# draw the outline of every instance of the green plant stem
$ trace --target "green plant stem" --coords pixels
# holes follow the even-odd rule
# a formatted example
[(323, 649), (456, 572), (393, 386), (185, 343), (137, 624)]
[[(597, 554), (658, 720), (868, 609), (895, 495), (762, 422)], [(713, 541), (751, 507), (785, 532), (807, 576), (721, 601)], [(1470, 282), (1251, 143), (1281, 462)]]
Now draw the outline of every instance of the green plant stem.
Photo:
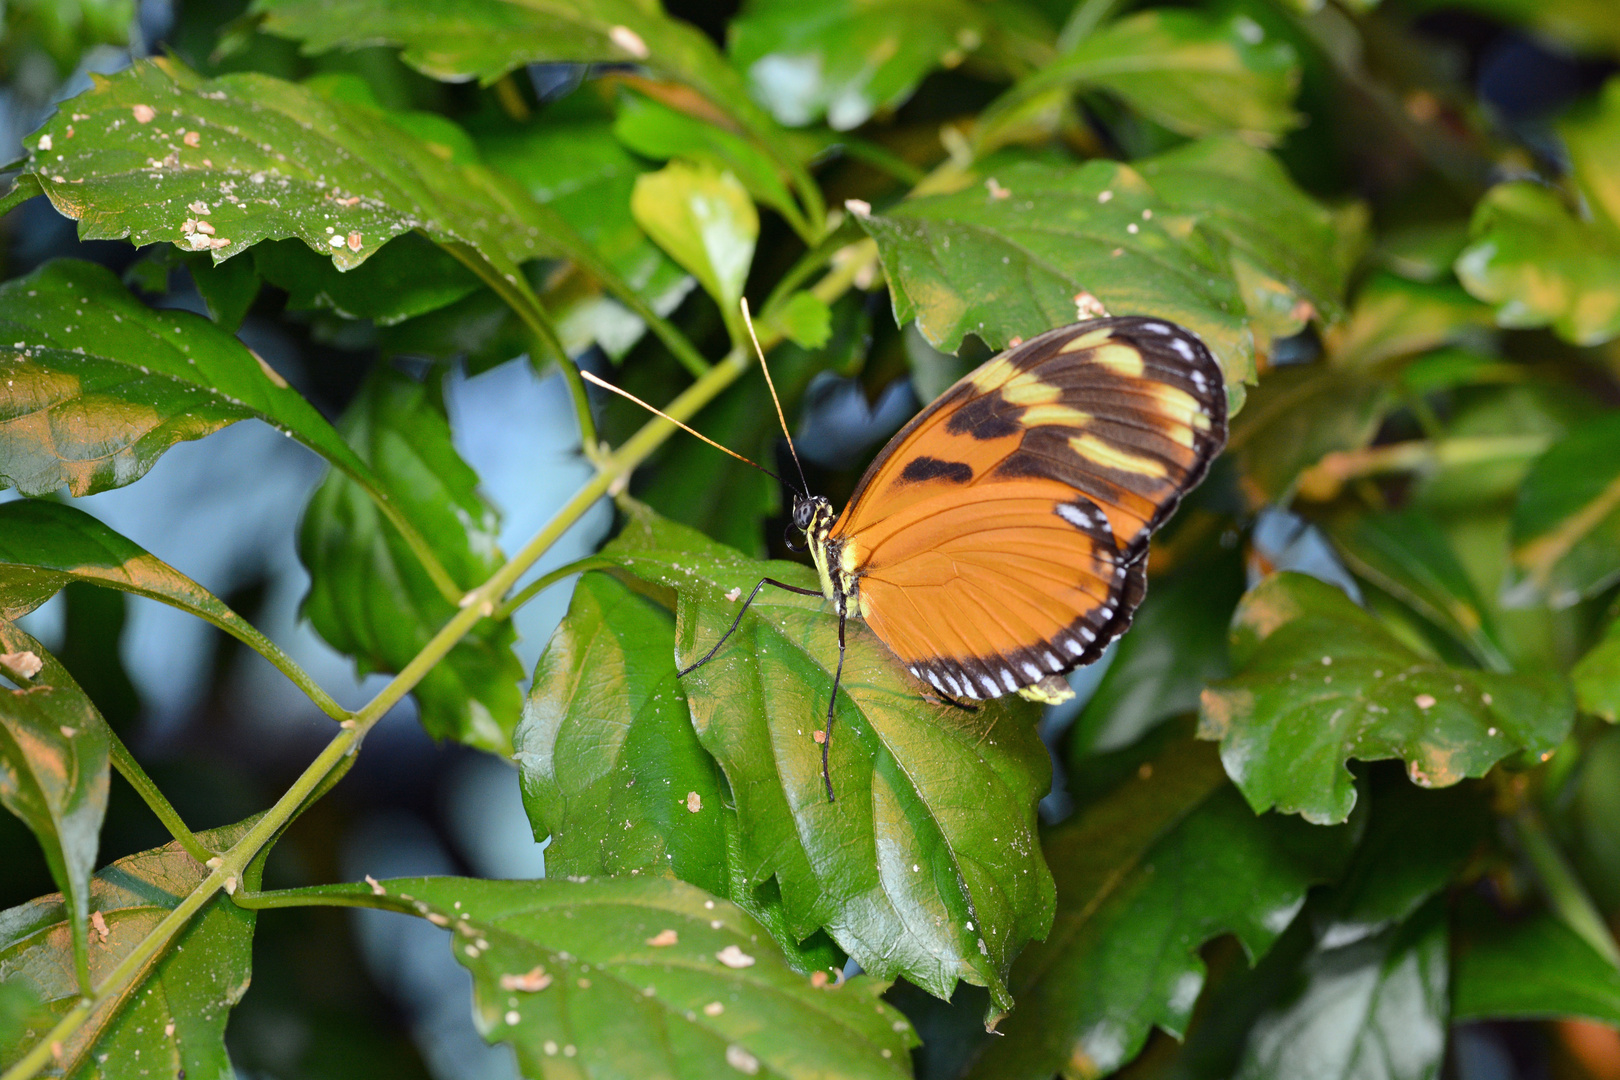
[[(482, 618), (495, 614), (498, 602), (527, 571), (579, 518), (626, 477), (678, 428), (666, 418), (654, 417), (617, 449), (603, 458), (597, 472), (515, 556), (484, 583), (461, 598), (460, 609), (376, 696), (342, 725), (342, 729), (279, 799), (219, 861), (208, 876), (155, 926), (104, 978), (94, 991), (77, 1002), (48, 1033), (1, 1076), (0, 1080), (28, 1080), (53, 1060), (52, 1046), (61, 1046), (101, 1007), (114, 1007), (133, 990), (141, 973), (155, 963), (169, 943), (219, 890), (236, 891), (245, 869), (318, 792), (325, 790), (330, 778), (358, 748), (366, 733), (428, 673)], [(670, 403), (664, 411), (673, 419), (686, 421), (745, 372), (753, 361), (751, 350), (735, 349)], [(868, 257), (848, 259), (810, 290), (826, 302), (836, 299), (876, 257), (875, 244)], [(781, 337), (767, 330), (761, 345), (768, 348)], [(61, 1062), (69, 1072), (77, 1062)]]
[(216, 854), (202, 845), (158, 787), (144, 771), (118, 736), (109, 727), (108, 732), (111, 763), (161, 821), (170, 834), (193, 859), (205, 863)]
[(503, 620), (545, 590), (572, 575), (595, 569), (610, 569), (620, 564), (595, 556), (588, 556), (565, 565), (547, 573), (518, 592), (497, 607), (493, 616), (497, 621)]
[(1056, 46), (1060, 54), (1072, 50), (1096, 29), (1120, 4), (1121, 0), (1084, 0), (1072, 10), (1058, 36)]
[(1597, 908), (1551, 836), (1540, 814), (1528, 806), (1523, 806), (1515, 819), (1516, 830), (1522, 846), (1535, 871), (1557, 917), (1611, 964), (1620, 969), (1620, 950)]

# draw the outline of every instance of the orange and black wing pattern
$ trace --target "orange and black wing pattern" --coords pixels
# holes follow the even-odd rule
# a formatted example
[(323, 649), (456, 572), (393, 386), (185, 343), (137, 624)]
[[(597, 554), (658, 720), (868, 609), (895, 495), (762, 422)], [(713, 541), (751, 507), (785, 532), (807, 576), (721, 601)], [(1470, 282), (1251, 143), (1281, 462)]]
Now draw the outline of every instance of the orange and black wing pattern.
[(1226, 393), (1221, 370), (1199, 338), (1179, 326), (1154, 318), (1112, 316), (1046, 332), (997, 356), (953, 386), (901, 431), (868, 470), (830, 534), (841, 570), (857, 579), (860, 614), (916, 677), (953, 696), (980, 699), (1020, 690), (1092, 661), (1127, 628), (1146, 588), (1144, 560), (1149, 537), (1204, 475), (1226, 438)]

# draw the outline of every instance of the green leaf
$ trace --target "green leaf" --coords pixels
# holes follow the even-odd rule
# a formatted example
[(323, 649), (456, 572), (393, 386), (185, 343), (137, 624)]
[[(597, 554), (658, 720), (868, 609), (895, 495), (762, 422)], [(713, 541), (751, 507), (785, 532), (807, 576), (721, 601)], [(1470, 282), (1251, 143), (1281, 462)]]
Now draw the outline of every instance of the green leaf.
[[(1305, 471), (1331, 453), (1362, 449), (1372, 441), (1383, 419), (1396, 402), (1396, 379), (1413, 356), (1461, 337), (1489, 318), (1489, 312), (1452, 284), (1420, 284), (1385, 274), (1376, 274), (1360, 289), (1349, 318), (1326, 334), (1326, 357), (1319, 362), (1274, 368), (1249, 395), (1244, 410), (1234, 418), (1227, 448), (1239, 460), (1255, 504), (1286, 501)], [(1312, 492), (1313, 496), (1327, 499), (1333, 492)]]
[(1512, 519), (1514, 577), (1504, 584), (1504, 602), (1512, 606), (1528, 606), (1539, 601), (1561, 609), (1600, 592), (1620, 578), (1620, 416), (1610, 413), (1576, 427), (1535, 461), (1519, 490)]
[[(88, 992), (89, 985), (80, 986), (80, 978), (90, 972), (84, 946), (89, 927), (92, 874), (109, 793), (109, 730), (93, 704), (63, 667), (39, 642), (6, 620), (0, 618), (0, 673), (15, 683), (15, 689), (0, 681), (0, 803), (27, 826), (39, 842), (54, 881), (68, 900), (57, 905), (68, 922), (67, 948), (61, 962), (61, 977), (74, 993)], [(5, 946), (0, 942), (0, 982), (7, 982)]]
[(1481, 665), (1500, 671), (1509, 668), (1489, 607), (1484, 603), (1444, 533), (1431, 515), (1410, 510), (1398, 512), (1350, 515), (1333, 522), (1329, 530), (1341, 556), (1356, 574), (1388, 593), (1468, 647)]
[(1580, 345), (1598, 344), (1620, 335), (1620, 150), (1620, 78), (1611, 79), (1592, 106), (1577, 110), (1559, 126), (1568, 149), (1579, 214), (1572, 214), (1553, 192), (1528, 182), (1505, 183), (1489, 191), (1476, 208), (1471, 226), (1472, 244), (1455, 260), (1458, 277), (1478, 297), (1496, 305), (1497, 322), (1506, 327), (1551, 326), (1564, 339)]
[(158, 600), (202, 618), (256, 650), (301, 686), (317, 695), (317, 703), (334, 716), (342, 709), (312, 685), (295, 663), (277, 646), (207, 590), (90, 515), (72, 506), (43, 500), (23, 499), (0, 504), (0, 620), (17, 620), (74, 581), (82, 581)]
[[(297, 240), (268, 241), (255, 246), (251, 260), (265, 280), (287, 292), (290, 310), (330, 310), (347, 319), (369, 319), (384, 327), (448, 305), (481, 287), (478, 278), (453, 256), (417, 233), (404, 233), (389, 242), (359, 266), (345, 270)], [(248, 264), (246, 259), (220, 265)]]
[(1316, 201), (1299, 188), (1274, 156), (1234, 139), (1207, 138), (1139, 162), (1138, 168), (1160, 197), (1179, 212), (1190, 215), (1231, 245), (1230, 257), (1251, 317), (1265, 324), (1271, 339), (1297, 333), (1310, 318), (1295, 309), (1306, 306), (1327, 325), (1340, 321), (1349, 274), (1355, 265), (1360, 229)]
[(175, 442), (202, 437), (239, 420), (254, 417), (290, 435), (380, 493), (377, 480), (324, 419), (278, 375), (221, 328), (189, 312), (151, 310), (133, 298), (107, 269), (77, 260), (57, 260), (0, 287), (0, 370), (10, 390), (0, 416), (0, 481), (30, 495), (48, 494), (65, 485), (77, 496), (133, 483)]
[(1471, 230), (1472, 242), (1454, 263), (1458, 278), (1474, 296), (1495, 306), (1497, 322), (1506, 328), (1551, 326), (1564, 339), (1579, 345), (1599, 344), (1620, 334), (1620, 232), (1606, 223), (1577, 220), (1554, 192), (1530, 181), (1518, 181), (1493, 187), (1476, 206)]
[(981, 44), (990, 26), (986, 11), (963, 0), (833, 0), (810, 7), (790, 0), (752, 0), (728, 28), (732, 63), (747, 73), (752, 94), (784, 125), (803, 126), (824, 119), (834, 131), (848, 131), (866, 122), (878, 110), (892, 110), (907, 101), (925, 76), (938, 67), (954, 67)]
[(1132, 631), (1121, 639), (1107, 671), (1080, 716), (1070, 737), (1070, 755), (1106, 752), (1126, 746), (1163, 720), (1196, 710), (1205, 684), (1229, 675), (1227, 632), (1233, 611), (1245, 589), (1246, 577), (1241, 554), (1233, 547), (1151, 580), (1148, 596), (1134, 617)]
[(1280, 573), (1265, 580), (1245, 597), (1232, 622), (1232, 657), (1236, 677), (1204, 690), (1200, 713), (1200, 737), (1220, 740), (1227, 770), (1257, 812), (1274, 806), (1320, 824), (1345, 821), (1356, 799), (1347, 760), (1403, 759), (1413, 783), (1438, 788), (1487, 772), (1498, 760), (1518, 751), (1546, 755), (1563, 739), (1573, 719), (1573, 699), (1565, 679), (1558, 673), (1501, 674), (1447, 666), (1415, 654), (1334, 586), (1298, 573)]
[[(1198, 333), (1221, 361), (1230, 388), (1253, 379), (1256, 328), (1268, 337), (1277, 325), (1273, 311), (1247, 312), (1244, 300), (1263, 294), (1260, 278), (1286, 288), (1289, 309), (1302, 298), (1321, 311), (1336, 311), (1343, 275), (1337, 226), (1311, 205), (1264, 156), (1230, 142), (1210, 142), (1131, 166), (1099, 160), (1074, 167), (1018, 162), (986, 178), (984, 186), (905, 200), (885, 215), (867, 215), (861, 222), (878, 243), (900, 323), (914, 318), (925, 337), (938, 348), (954, 352), (969, 332), (995, 347), (1075, 320), (1077, 299), (1087, 292), (1114, 314), (1149, 313), (1173, 320)], [(1261, 206), (1292, 206), (1290, 215), (1266, 215)]]
[(514, 737), (525, 802), (537, 838), (552, 837), (546, 852), (548, 874), (554, 877), (669, 875), (730, 899), (767, 927), (793, 967), (802, 971), (842, 967), (840, 957), (824, 942), (803, 950), (787, 928), (780, 901), (761, 900), (744, 879), (733, 842), (740, 828), (717, 762), (702, 747), (693, 728), (686, 697), (671, 661), (675, 648), (674, 594), (600, 572), (580, 578), (567, 614), (539, 660), (524, 716)]
[[(223, 1035), (230, 1011), (249, 987), (255, 914), (221, 894), (213, 897), (173, 939), (167, 951), (143, 972), (125, 995), (107, 1000), (63, 1047), (61, 1059), (76, 1080), (133, 1080), (142, 1075), (207, 1077), (232, 1075)], [(211, 872), (173, 843), (118, 860), (95, 875), (91, 883), (91, 909), (100, 916), (90, 951), (91, 970), (102, 979)], [(0, 913), (0, 982), (19, 982), (47, 1003), (52, 1024), (79, 1001), (81, 995), (62, 959), (66, 936), (72, 932), (60, 896), (47, 896)], [(235, 843), (252, 824), (252, 820), (197, 835), (204, 846), (221, 852)], [(0, 1048), (0, 1066), (9, 1065), (46, 1033), (36, 1029), (22, 1043)], [(257, 877), (250, 874), (242, 886), (257, 890)]]
[(359, 265), (395, 236), (417, 227), (441, 245), (463, 245), (508, 281), (522, 261), (545, 255), (574, 254), (566, 227), (485, 168), (454, 164), (378, 110), (259, 74), (243, 73), (206, 80), (169, 57), (137, 63), (70, 101), (43, 129), (28, 164), (60, 213), (79, 220), (83, 239), (128, 239), (138, 245), (165, 240), (187, 250), (207, 250), (220, 262), (263, 240), (296, 237), (344, 270)]
[[(806, 1080), (828, 1076), (898, 1080), (909, 1075), (909, 1050), (918, 1041), (901, 1014), (880, 999), (886, 984), (868, 975), (820, 988), (784, 963), (759, 925), (734, 906), (681, 882), (660, 878), (622, 878), (585, 881), (486, 881), (445, 877), (379, 881), (367, 898), (451, 927), (454, 955), (473, 975), (475, 1022), (488, 1041), (510, 1043), (524, 1076), (718, 1077), (739, 1074)], [(341, 885), (323, 892), (354, 892)]]
[[(763, 590), (724, 649), (683, 680), (699, 741), (720, 762), (736, 805), (744, 880), (751, 890), (776, 877), (793, 937), (801, 940), (820, 926), (869, 973), (884, 979), (900, 974), (937, 996), (948, 997), (958, 978), (989, 987), (1000, 1012), (1011, 1006), (1004, 985), (1006, 969), (1025, 942), (1046, 933), (1052, 913), (1052, 885), (1035, 836), (1035, 806), (1049, 785), (1050, 758), (1035, 732), (1033, 707), (1001, 699), (972, 713), (927, 701), (863, 624), (852, 620), (830, 751), (830, 771), (839, 801), (828, 803), (821, 775), (821, 748), (812, 736), (823, 724), (837, 658), (837, 619), (816, 599)], [(813, 589), (816, 577), (800, 564), (755, 562), (639, 509), (619, 538), (602, 552), (638, 578), (677, 592), (676, 663), (690, 663), (719, 639), (735, 618), (740, 601), (764, 576)]]
[(1483, 904), (1465, 907), (1464, 942), (1456, 959), (1453, 976), (1453, 1019), (1457, 1022), (1497, 1019), (1537, 1019), (1580, 1016), (1610, 1026), (1620, 1026), (1620, 972), (1564, 923), (1550, 914), (1539, 914), (1513, 923), (1483, 909)]
[(785, 337), (805, 350), (816, 350), (824, 346), (832, 335), (832, 313), (827, 304), (808, 291), (802, 291), (794, 294), (772, 317), (772, 325), (781, 331)]
[(240, 259), (216, 263), (208, 255), (198, 252), (183, 257), (200, 296), (204, 299), (211, 317), (222, 329), (234, 334), (240, 327), (243, 319), (259, 294), (261, 282), (256, 268), (250, 260)]
[(1284, 40), (1267, 41), (1265, 29), (1243, 13), (1220, 18), (1192, 10), (1149, 10), (1121, 19), (1090, 33), (1074, 48), (1021, 81), (987, 112), (984, 123), (990, 128), (1035, 98), (1060, 90), (1099, 89), (1115, 95), (1141, 114), (1178, 133), (1194, 136), (1230, 133), (1258, 146), (1272, 145), (1299, 120), (1290, 106), (1298, 83), (1298, 62), (1293, 48)]
[(734, 327), (739, 323), (738, 304), (750, 267), (759, 230), (758, 215), (746, 190), (733, 174), (704, 163), (694, 164), (672, 161), (659, 171), (637, 177), (630, 205), (639, 226), (680, 265), (693, 274), (717, 303), (728, 326)]
[[(328, 644), (354, 658), (361, 671), (399, 672), (455, 613), (457, 608), (432, 585), (393, 530), (387, 528), (370, 500), (346, 477), (333, 472), (313, 495), (300, 530), (300, 554), (313, 579), (303, 612)], [(458, 587), (466, 591), (480, 584), (501, 566), (496, 512), (477, 492), (478, 478), (454, 450), (448, 423), (424, 385), (383, 365), (376, 369), (346, 413), (341, 426), (352, 447), (401, 493), (400, 501), (431, 542)], [(522, 668), (512, 649), (517, 636), (509, 620), (480, 621), (414, 688), (423, 726), (435, 737), (448, 737), (507, 756), (521, 707)]]
[(1018, 1006), (998, 1029), (1004, 1037), (985, 1040), (967, 1076), (1043, 1080), (1056, 1072), (1089, 1078), (1112, 1072), (1136, 1055), (1155, 1024), (1180, 1039), (1185, 1033), (1206, 974), (1200, 946), (1223, 933), (1236, 934), (1251, 963), (1265, 952), (1302, 907), (1308, 887), (1337, 873), (1348, 851), (1348, 829), (1326, 832), (1274, 814), (1257, 819), (1225, 780), (1214, 754), (1190, 740), (1180, 740), (1119, 789), (1046, 837), (1044, 845), (1058, 879), (1058, 912), (1052, 933), (1019, 957), (1009, 984)]
[(1602, 639), (1587, 652), (1571, 671), (1577, 702), (1582, 711), (1599, 716), (1612, 723), (1620, 719), (1620, 618), (1610, 622)]
[[(613, 134), (613, 121), (606, 115), (568, 113), (569, 98), (548, 108), (545, 123), (503, 130), (480, 137), (480, 148), (491, 167), (519, 181), (534, 199), (548, 206), (577, 231), (582, 240), (656, 312), (667, 316), (689, 292), (695, 282), (644, 234), (631, 215), (630, 202), (636, 179), (648, 169), (646, 163), (628, 152)], [(596, 341), (612, 357), (621, 357), (644, 335), (646, 324), (618, 301), (606, 296), (593, 276), (575, 274), (551, 284), (547, 299), (556, 314), (559, 335), (571, 353)]]
[(637, 0), (557, 0), (543, 4), (493, 4), (480, 0), (446, 0), (421, 9), (376, 4), (363, 0), (256, 0), (252, 8), (269, 32), (302, 40), (305, 53), (319, 53), (338, 46), (357, 47), (384, 42), (402, 47), (404, 61), (434, 78), (455, 82), (475, 77), (487, 85), (524, 64), (551, 62), (593, 62), (636, 63), (694, 90), (752, 137), (791, 176), (810, 220), (819, 224), (823, 214), (818, 190), (769, 116), (751, 100), (743, 80), (701, 31)]
[(752, 196), (762, 204), (778, 211), (811, 244), (818, 238), (812, 236), (776, 164), (748, 140), (712, 122), (708, 122), (640, 94), (624, 92), (612, 133), (629, 149), (646, 157), (661, 160), (676, 158), (707, 163), (735, 175)]
[(1338, 948), (1320, 947), (1305, 960), (1303, 988), (1296, 1000), (1262, 1017), (1255, 1026), (1236, 1076), (1239, 1080), (1307, 1076), (1352, 1076), (1378, 1080), (1428, 1080), (1439, 1075), (1448, 1021), (1448, 935), (1443, 903), (1433, 902), (1404, 923)]

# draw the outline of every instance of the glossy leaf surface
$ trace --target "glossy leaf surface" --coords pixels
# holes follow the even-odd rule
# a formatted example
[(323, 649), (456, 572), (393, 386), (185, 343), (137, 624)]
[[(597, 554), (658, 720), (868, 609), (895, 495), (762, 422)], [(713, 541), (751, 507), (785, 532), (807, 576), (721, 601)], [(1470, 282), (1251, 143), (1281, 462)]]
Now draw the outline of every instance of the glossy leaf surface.
[[(141, 974), (127, 995), (106, 1002), (63, 1048), (63, 1063), (82, 1063), (71, 1075), (96, 1080), (133, 1080), (145, 1076), (229, 1076), (232, 1068), (223, 1037), (230, 1010), (249, 988), (255, 912), (238, 907), (220, 892), (177, 934), (166, 951)], [(91, 970), (99, 981), (211, 872), (173, 843), (120, 859), (97, 873), (92, 881), (91, 908), (99, 917), (90, 947)], [(24, 983), (46, 1003), (53, 1024), (80, 997), (64, 960), (70, 929), (60, 896), (46, 896), (0, 913), (0, 981)], [(245, 833), (251, 821), (198, 834), (198, 840), (211, 850), (224, 851)], [(45, 1033), (30, 1030), (19, 1044), (0, 1048), (0, 1063), (9, 1064)], [(243, 882), (246, 888), (259, 887), (255, 879)]]
[(1353, 1076), (1379, 1080), (1426, 1080), (1439, 1075), (1448, 1021), (1448, 936), (1443, 906), (1431, 903), (1407, 922), (1338, 948), (1319, 948), (1306, 959), (1303, 990), (1293, 1002), (1262, 1017), (1253, 1031), (1242, 1063), (1235, 1075), (1243, 1080), (1290, 1076)]
[(731, 844), (741, 829), (718, 764), (702, 747), (693, 728), (685, 694), (671, 661), (675, 646), (674, 594), (603, 573), (588, 573), (577, 584), (568, 613), (540, 659), (527, 707), (514, 739), (525, 799), (537, 839), (552, 838), (546, 852), (548, 873), (555, 877), (652, 875), (674, 877), (733, 901), (765, 925), (797, 969), (842, 967), (830, 948), (803, 949), (787, 928), (780, 900), (761, 899), (745, 880)]
[(693, 165), (673, 161), (657, 172), (638, 177), (630, 204), (638, 225), (672, 258), (697, 278), (730, 322), (734, 318), (752, 260), (759, 229), (758, 215), (746, 189), (733, 174), (705, 163)]
[[(312, 497), (301, 528), (300, 555), (312, 578), (303, 611), (327, 643), (354, 658), (361, 671), (398, 672), (457, 611), (430, 581), (400, 537), (349, 479), (333, 472)], [(429, 388), (398, 372), (379, 367), (351, 405), (341, 427), (353, 447), (401, 494), (400, 503), (422, 530), (458, 586), (469, 590), (486, 580), (500, 565), (496, 513), (477, 491), (477, 477), (453, 449), (448, 421), (430, 400)], [(510, 621), (484, 620), (414, 688), (422, 723), (428, 732), (507, 755), (521, 706), (522, 668), (512, 650), (516, 637)]]
[(1019, 104), (1057, 89), (1101, 89), (1116, 95), (1141, 114), (1174, 131), (1191, 136), (1232, 133), (1255, 145), (1270, 145), (1298, 121), (1290, 106), (1299, 77), (1295, 52), (1284, 40), (1267, 40), (1265, 29), (1243, 14), (1222, 18), (1198, 11), (1159, 9), (1139, 12), (1102, 27), (1085, 37), (1078, 45), (1023, 80), (991, 110), (986, 121), (993, 124), (998, 114), (1013, 112)]
[(1308, 887), (1337, 873), (1348, 850), (1348, 829), (1326, 832), (1274, 814), (1257, 819), (1221, 774), (1220, 763), (1207, 747), (1183, 739), (1172, 744), (1120, 788), (1047, 836), (1044, 848), (1056, 871), (1059, 907), (1051, 936), (1027, 949), (1015, 966), (1009, 987), (1019, 1006), (997, 1027), (1003, 1037), (985, 1039), (967, 1075), (977, 1078), (1045, 1078), (1055, 1073), (1099, 1077), (1117, 1069), (1137, 1054), (1154, 1025), (1180, 1037), (1185, 1033), (1206, 974), (1198, 949), (1224, 932), (1236, 934), (1251, 961), (1265, 952), (1301, 909)]
[[(820, 600), (765, 589), (715, 658), (682, 680), (700, 743), (720, 763), (736, 804), (743, 879), (750, 890), (776, 878), (792, 935), (800, 940), (820, 926), (868, 972), (885, 979), (900, 974), (933, 993), (947, 997), (958, 978), (988, 986), (1003, 1011), (1010, 1003), (1002, 980), (1019, 947), (1048, 929), (1053, 887), (1035, 835), (1035, 803), (1049, 786), (1049, 758), (1034, 730), (1033, 707), (1001, 700), (968, 712), (926, 701), (882, 645), (857, 621), (848, 626), (849, 647), (830, 745), (830, 769), (838, 800), (829, 803), (821, 775), (821, 749), (813, 736), (823, 725), (837, 657), (837, 622)], [(728, 629), (744, 596), (765, 576), (811, 588), (815, 575), (798, 564), (756, 562), (641, 510), (603, 553), (639, 579), (676, 592), (676, 651), (669, 663), (692, 663)]]
[[(0, 684), (0, 804), (25, 823), (40, 845), (52, 877), (67, 900), (57, 905), (65, 920), (61, 976), (71, 990), (77, 986), (76, 963), (81, 962), (89, 923), (91, 884), (109, 792), (109, 730), (95, 707), (62, 665), (38, 641), (6, 620), (0, 620), (0, 671), (13, 685)], [(5, 975), (4, 945), (0, 943), (0, 976)]]
[(747, 73), (751, 91), (783, 125), (802, 126), (823, 119), (835, 132), (857, 128), (879, 110), (901, 106), (925, 75), (939, 66), (954, 66), (982, 43), (990, 20), (977, 5), (958, 0), (832, 0), (809, 9), (790, 0), (753, 0), (731, 25), (730, 50), (734, 64)]
[[(1283, 225), (1267, 219), (1262, 230), (1243, 186), (1232, 182), (1231, 170), (1260, 169), (1258, 192), (1287, 181), (1271, 166), (1260, 167), (1240, 149), (1210, 143), (1131, 166), (1101, 161), (1066, 167), (1019, 162), (958, 193), (911, 198), (884, 215), (867, 215), (862, 224), (878, 242), (899, 322), (913, 319), (934, 346), (953, 352), (970, 332), (994, 347), (1076, 320), (1077, 298), (1087, 292), (1114, 314), (1154, 313), (1198, 332), (1220, 360), (1230, 385), (1252, 379), (1256, 333), (1232, 255), (1234, 250), (1319, 306), (1337, 304), (1337, 296), (1306, 294), (1310, 281), (1342, 281), (1337, 242), (1321, 247), (1321, 213)], [(1289, 265), (1272, 265), (1277, 238), (1292, 228)], [(1299, 278), (1298, 252), (1314, 251), (1318, 265), (1308, 281)]]
[(207, 320), (186, 312), (154, 311), (139, 303), (107, 269), (89, 263), (61, 259), (0, 287), (0, 370), (10, 390), (0, 407), (0, 480), (27, 494), (48, 494), (64, 486), (77, 496), (133, 483), (175, 442), (199, 438), (241, 419), (257, 418), (295, 438), (377, 491), (376, 479), (317, 411), (239, 342)]
[(1273, 807), (1321, 823), (1345, 821), (1356, 799), (1347, 760), (1402, 759), (1414, 784), (1439, 788), (1485, 772), (1500, 759), (1515, 752), (1548, 753), (1562, 740), (1573, 718), (1573, 697), (1563, 676), (1555, 673), (1502, 674), (1448, 666), (1414, 653), (1336, 587), (1298, 573), (1280, 573), (1265, 580), (1245, 597), (1231, 624), (1234, 677), (1204, 690), (1200, 716), (1200, 736), (1221, 741), (1225, 767), (1256, 811)]
[(830, 1075), (895, 1080), (909, 1075), (909, 1050), (916, 1040), (903, 1016), (879, 999), (887, 984), (864, 974), (838, 986), (817, 986), (785, 963), (762, 928), (737, 907), (682, 882), (658, 878), (575, 881), (487, 881), (453, 878), (417, 878), (380, 881), (372, 890), (403, 910), (450, 928), (455, 957), (473, 974), (475, 1021), (487, 1040), (510, 1043), (525, 1076), (670, 1077), (691, 1080), (736, 1074), (811, 1079)]

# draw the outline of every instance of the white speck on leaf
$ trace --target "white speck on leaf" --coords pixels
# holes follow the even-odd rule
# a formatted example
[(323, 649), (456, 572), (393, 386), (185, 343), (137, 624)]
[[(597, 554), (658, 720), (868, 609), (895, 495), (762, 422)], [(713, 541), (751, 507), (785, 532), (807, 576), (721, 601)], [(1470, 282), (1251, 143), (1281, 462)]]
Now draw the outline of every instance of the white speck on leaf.
[(748, 968), (756, 963), (755, 958), (745, 953), (736, 944), (730, 944), (716, 954), (716, 959), (729, 968), (738, 969)]

